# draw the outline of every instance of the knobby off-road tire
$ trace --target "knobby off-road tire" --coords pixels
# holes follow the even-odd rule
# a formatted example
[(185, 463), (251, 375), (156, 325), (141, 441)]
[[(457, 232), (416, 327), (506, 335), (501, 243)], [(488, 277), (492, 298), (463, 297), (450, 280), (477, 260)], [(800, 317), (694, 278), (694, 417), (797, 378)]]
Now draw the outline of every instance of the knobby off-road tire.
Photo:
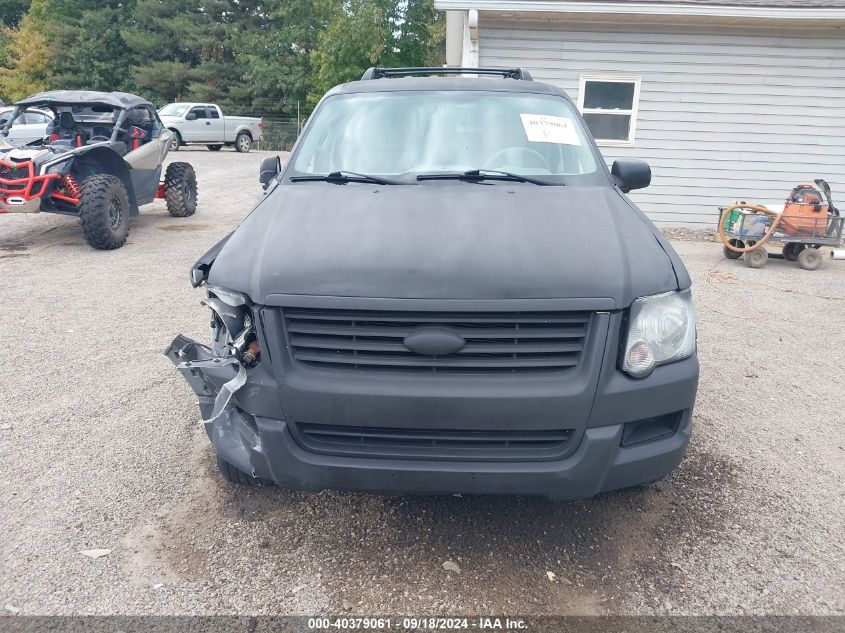
[(219, 471), (225, 480), (235, 484), (243, 485), (251, 487), (256, 487), (268, 484), (264, 480), (255, 478), (248, 474), (241, 471), (219, 456), (216, 456), (217, 466)]
[(79, 207), (80, 222), (84, 236), (89, 245), (96, 249), (103, 250), (117, 249), (125, 243), (129, 233), (130, 204), (127, 191), (122, 181), (113, 175), (98, 174), (89, 177), (83, 181)]
[(250, 136), (243, 132), (237, 135), (235, 142), (235, 150), (241, 153), (245, 153), (249, 152), (251, 148), (252, 140)]
[(188, 217), (195, 213), (197, 205), (197, 185), (196, 176), (193, 168), (190, 164), (182, 162), (174, 162), (167, 167), (165, 178), (165, 198), (168, 210), (172, 217)]

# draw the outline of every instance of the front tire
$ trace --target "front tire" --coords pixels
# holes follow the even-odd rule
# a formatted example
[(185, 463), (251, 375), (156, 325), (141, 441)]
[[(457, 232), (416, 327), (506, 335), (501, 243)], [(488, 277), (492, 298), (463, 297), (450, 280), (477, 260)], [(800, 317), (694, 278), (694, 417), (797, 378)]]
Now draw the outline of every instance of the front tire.
[(111, 250), (119, 248), (125, 243), (129, 233), (129, 223), (130, 207), (128, 195), (125, 185), (118, 177), (105, 174), (98, 174), (85, 179), (82, 184), (79, 208), (80, 222), (84, 236), (89, 245), (98, 250)]
[(244, 472), (238, 469), (218, 455), (216, 458), (217, 466), (220, 473), (226, 481), (236, 484), (243, 485), (250, 487), (256, 487), (266, 484), (263, 480), (255, 478)]
[(182, 162), (173, 162), (167, 168), (165, 178), (165, 199), (169, 213), (173, 217), (189, 217), (195, 213), (197, 205), (197, 185), (196, 176), (193, 168), (190, 164)]
[(236, 150), (240, 153), (247, 153), (251, 150), (252, 140), (250, 136), (246, 132), (241, 132), (236, 136), (235, 146)]

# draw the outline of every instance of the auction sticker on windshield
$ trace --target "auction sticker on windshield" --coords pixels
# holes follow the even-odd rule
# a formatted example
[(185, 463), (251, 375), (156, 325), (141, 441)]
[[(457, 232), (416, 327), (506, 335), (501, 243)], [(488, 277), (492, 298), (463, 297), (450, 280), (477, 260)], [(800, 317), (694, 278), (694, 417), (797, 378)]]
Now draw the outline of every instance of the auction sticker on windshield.
[(570, 118), (548, 115), (520, 114), (527, 139), (531, 142), (540, 142), (573, 145), (582, 145)]

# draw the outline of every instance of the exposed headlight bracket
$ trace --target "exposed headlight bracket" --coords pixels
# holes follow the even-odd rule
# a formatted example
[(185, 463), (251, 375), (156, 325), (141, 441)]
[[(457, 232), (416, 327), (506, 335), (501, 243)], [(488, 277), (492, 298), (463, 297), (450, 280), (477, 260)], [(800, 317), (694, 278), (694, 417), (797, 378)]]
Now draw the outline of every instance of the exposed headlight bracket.
[(235, 292), (211, 286), (208, 291), (218, 296), (210, 296), (205, 299), (201, 300), (201, 304), (211, 309), (217, 322), (212, 324), (223, 330), (225, 348), (243, 363), (248, 368), (253, 366), (257, 363), (260, 352), (256, 337), (253, 318), (251, 310), (245, 302), (241, 302), (240, 298), (245, 296)]

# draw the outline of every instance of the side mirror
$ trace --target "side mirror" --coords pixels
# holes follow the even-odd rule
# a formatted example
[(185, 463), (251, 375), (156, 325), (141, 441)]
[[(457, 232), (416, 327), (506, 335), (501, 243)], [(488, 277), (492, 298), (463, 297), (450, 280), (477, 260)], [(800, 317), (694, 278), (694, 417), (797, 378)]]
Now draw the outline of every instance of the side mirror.
[(620, 159), (613, 162), (611, 170), (611, 174), (615, 183), (625, 194), (633, 190), (648, 187), (651, 181), (651, 170), (649, 165), (644, 161), (632, 159)]
[(266, 191), (271, 181), (281, 172), (281, 161), (278, 155), (274, 156), (265, 157), (260, 164), (259, 182)]
[(197, 114), (193, 112), (189, 112), (186, 116), (186, 120), (192, 121), (197, 119)]

